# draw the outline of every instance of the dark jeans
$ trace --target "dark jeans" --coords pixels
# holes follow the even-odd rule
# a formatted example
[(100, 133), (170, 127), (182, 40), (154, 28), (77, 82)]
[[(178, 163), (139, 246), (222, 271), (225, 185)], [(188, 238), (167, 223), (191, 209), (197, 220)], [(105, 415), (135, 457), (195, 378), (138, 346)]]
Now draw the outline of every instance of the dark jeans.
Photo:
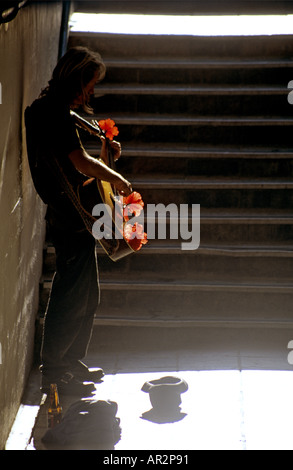
[(96, 240), (87, 232), (74, 234), (51, 230), (51, 235), (56, 251), (56, 272), (54, 276), (52, 288), (45, 318), (42, 349), (42, 372), (48, 379), (57, 380), (64, 372), (72, 370), (77, 361), (85, 357), (92, 333), (93, 321), (99, 302), (99, 285), (96, 252)]

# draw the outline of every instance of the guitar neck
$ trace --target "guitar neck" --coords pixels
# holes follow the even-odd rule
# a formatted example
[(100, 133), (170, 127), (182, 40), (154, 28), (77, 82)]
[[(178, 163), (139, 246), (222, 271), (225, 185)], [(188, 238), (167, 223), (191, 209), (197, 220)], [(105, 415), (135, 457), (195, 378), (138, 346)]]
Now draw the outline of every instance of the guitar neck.
[(107, 152), (108, 166), (113, 170), (115, 170), (115, 164), (114, 160), (113, 151), (111, 147), (109, 142), (107, 142)]
[(91, 134), (100, 137), (104, 136), (103, 135), (103, 133), (100, 127), (96, 123), (95, 125), (91, 123), (77, 114), (77, 113), (71, 110), (70, 114), (74, 119), (77, 125), (81, 128), (87, 131)]
[[(74, 118), (76, 125), (77, 125), (81, 128), (87, 131), (91, 134), (100, 137), (104, 136), (103, 132), (97, 123), (93, 124), (88, 121), (80, 116), (75, 112), (71, 110), (70, 113), (73, 118)], [(110, 144), (108, 140), (106, 138), (107, 146), (107, 165), (113, 170), (115, 170), (115, 164), (114, 160), (113, 151)]]

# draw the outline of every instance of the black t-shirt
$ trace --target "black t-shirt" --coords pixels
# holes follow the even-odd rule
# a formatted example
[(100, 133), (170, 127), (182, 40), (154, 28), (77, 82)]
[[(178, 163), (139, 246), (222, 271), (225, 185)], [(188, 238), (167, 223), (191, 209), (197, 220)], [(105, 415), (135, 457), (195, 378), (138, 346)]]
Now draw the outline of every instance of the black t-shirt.
[(76, 169), (68, 157), (72, 151), (83, 148), (76, 127), (68, 106), (61, 105), (48, 97), (49, 96), (45, 96), (34, 101), (25, 111), (25, 118), (27, 145), (29, 163), (32, 177), (36, 190), (44, 203), (48, 205), (48, 213), (47, 217), (51, 224), (57, 228), (75, 230), (80, 230), (84, 228), (83, 221), (68, 196), (56, 174), (56, 168), (55, 159), (57, 160), (72, 187), (76, 189), (78, 185), (88, 179)]

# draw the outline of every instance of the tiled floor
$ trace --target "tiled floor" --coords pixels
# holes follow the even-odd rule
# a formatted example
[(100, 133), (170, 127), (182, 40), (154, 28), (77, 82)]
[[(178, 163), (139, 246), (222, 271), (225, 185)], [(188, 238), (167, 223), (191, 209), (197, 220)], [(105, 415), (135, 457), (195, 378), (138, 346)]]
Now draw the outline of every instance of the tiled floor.
[[(293, 366), (288, 363), (288, 342), (293, 339), (293, 330), (205, 329), (196, 330), (111, 328), (102, 327), (94, 334), (87, 360), (89, 366), (102, 366), (107, 374), (102, 383), (96, 385), (95, 399), (116, 401), (118, 405), (117, 416), (121, 419), (122, 437), (114, 449), (119, 450), (182, 450), (227, 449), (231, 450), (276, 449), (293, 450)], [(159, 424), (146, 413), (152, 408), (148, 394), (141, 391), (144, 382), (165, 376), (172, 375), (185, 379), (189, 387), (188, 391), (182, 394), (181, 419), (175, 422)], [(46, 405), (42, 405), (29, 448), (44, 449), (41, 438), (46, 431)], [(65, 410), (72, 401), (67, 398), (62, 404)], [(9, 448), (18, 445), (11, 438)]]

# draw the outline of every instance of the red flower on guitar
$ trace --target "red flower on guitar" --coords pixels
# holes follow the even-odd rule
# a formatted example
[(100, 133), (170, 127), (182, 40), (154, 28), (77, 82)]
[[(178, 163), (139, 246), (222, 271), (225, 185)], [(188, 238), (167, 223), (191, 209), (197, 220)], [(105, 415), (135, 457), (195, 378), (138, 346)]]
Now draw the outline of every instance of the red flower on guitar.
[(101, 120), (98, 122), (99, 126), (104, 132), (106, 137), (111, 141), (115, 138), (114, 137), (118, 135), (119, 133), (118, 129), (115, 125), (115, 123), (112, 119), (108, 118), (109, 119)]
[(124, 227), (124, 238), (134, 251), (136, 251), (140, 250), (142, 246), (148, 242), (146, 233), (144, 233), (142, 225), (137, 223), (133, 224), (127, 223)]
[[(134, 251), (140, 250), (142, 246), (148, 242), (147, 235), (144, 231), (142, 225), (136, 222), (131, 224), (131, 218), (139, 216), (143, 210), (144, 204), (141, 195), (137, 192), (132, 192), (129, 196), (120, 198), (121, 210), (121, 216), (123, 213), (123, 236), (125, 240)], [(115, 122), (110, 118), (104, 120), (100, 120), (98, 124), (100, 128), (104, 133), (105, 137), (112, 141), (114, 137), (119, 134), (118, 128), (115, 126)]]
[(134, 191), (129, 196), (125, 197), (123, 197), (123, 206), (124, 208), (123, 213), (125, 220), (129, 221), (131, 217), (140, 215), (142, 210), (144, 206), (144, 203), (140, 194), (139, 193)]
[(144, 203), (140, 194), (135, 191), (126, 197), (123, 197), (123, 212), (124, 220), (127, 222), (124, 226), (124, 238), (134, 251), (140, 250), (142, 246), (148, 242), (147, 238), (147, 234), (143, 230), (143, 226), (136, 222), (133, 224), (131, 224), (131, 218), (136, 217), (140, 215), (144, 207)]

